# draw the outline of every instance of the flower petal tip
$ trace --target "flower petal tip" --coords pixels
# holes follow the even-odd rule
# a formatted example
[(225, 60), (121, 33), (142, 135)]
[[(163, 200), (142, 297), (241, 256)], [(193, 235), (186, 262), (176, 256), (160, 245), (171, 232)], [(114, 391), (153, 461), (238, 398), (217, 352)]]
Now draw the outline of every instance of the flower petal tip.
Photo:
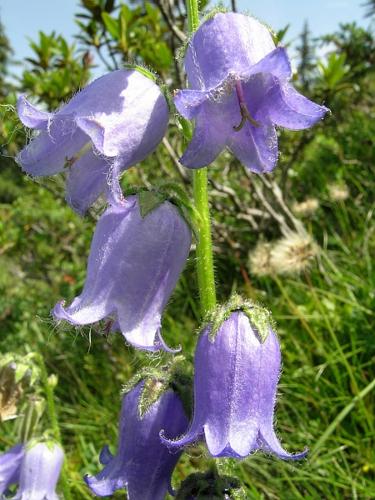
[(308, 452), (309, 454), (309, 449), (306, 447), (302, 452), (293, 454), (290, 454), (290, 456), (284, 459), (291, 460), (301, 460), (307, 458)]
[(73, 318), (73, 316), (72, 315), (68, 313), (67, 309), (70, 309), (68, 308), (63, 307), (65, 306), (65, 302), (66, 301), (62, 300), (55, 305), (51, 312), (52, 315), (57, 322), (64, 320), (71, 324), (77, 326), (82, 324), (78, 322)]
[(87, 474), (83, 477), (87, 485), (94, 494), (101, 497), (106, 496), (112, 495), (116, 490), (113, 486), (110, 481), (106, 480), (98, 480), (95, 476), (91, 476)]
[(191, 159), (190, 157), (191, 155), (189, 151), (188, 150), (180, 157), (179, 162), (185, 167), (191, 169), (200, 169), (205, 167), (209, 165), (209, 162), (206, 162), (202, 163), (199, 159), (199, 158), (195, 159)]
[(197, 436), (190, 436), (189, 433), (185, 434), (178, 438), (174, 439), (170, 439), (166, 437), (164, 429), (162, 429), (159, 434), (161, 441), (168, 449), (173, 450), (178, 450), (190, 444), (196, 440), (197, 440)]
[(18, 97), (16, 106), (18, 115), (21, 122), (27, 127), (34, 129), (38, 129), (45, 128), (48, 121), (52, 115), (47, 112), (39, 110), (30, 103), (27, 98), (26, 94), (22, 94)]
[(65, 302), (64, 300), (60, 300), (54, 307), (51, 312), (51, 313), (55, 320), (59, 321), (62, 320), (69, 320), (69, 318), (64, 308)]
[(166, 343), (161, 335), (160, 330), (157, 333), (156, 337), (156, 341), (155, 345), (158, 346), (158, 350), (160, 349), (172, 354), (175, 354), (181, 352), (182, 348), (181, 344), (175, 348), (170, 348)]
[[(123, 335), (126, 341), (134, 348), (150, 352), (156, 352), (161, 350), (172, 354), (179, 353), (182, 349), (180, 345), (176, 348), (170, 348), (166, 343), (162, 337), (159, 330), (155, 334), (154, 338), (152, 343), (140, 342), (134, 342), (133, 338), (141, 337), (138, 335), (134, 335), (134, 333), (130, 334), (126, 332), (122, 332)], [(118, 325), (120, 332), (121, 330), (120, 324)]]

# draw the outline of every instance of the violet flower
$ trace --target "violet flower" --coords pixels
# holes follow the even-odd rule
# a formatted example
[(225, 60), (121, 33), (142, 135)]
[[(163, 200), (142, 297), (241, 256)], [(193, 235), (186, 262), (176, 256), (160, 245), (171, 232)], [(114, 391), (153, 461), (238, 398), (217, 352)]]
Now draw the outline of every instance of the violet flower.
[(270, 327), (266, 340), (262, 343), (256, 330), (243, 312), (232, 312), (229, 318), (221, 324), (213, 341), (210, 337), (211, 325), (204, 329), (198, 342), (195, 357), (194, 391), (195, 407), (192, 423), (186, 434), (175, 440), (171, 440), (166, 430), (161, 433), (163, 440), (169, 447), (178, 448), (199, 439), (204, 436), (211, 455), (215, 457), (225, 457), (242, 458), (259, 449), (272, 453), (283, 459), (299, 459), (304, 457), (307, 451), (293, 455), (283, 449), (274, 431), (274, 413), (277, 385), (280, 373), (281, 354), (278, 339)]
[(39, 131), (39, 135), (33, 139), (18, 155), (17, 160), (25, 172), (33, 176), (48, 176), (67, 170), (66, 195), (67, 202), (81, 215), (103, 193), (117, 199), (121, 197), (118, 178), (122, 171), (141, 161), (154, 150), (164, 135), (168, 122), (168, 105), (158, 86), (153, 81), (136, 70), (121, 69), (107, 74), (91, 83), (53, 114), (38, 110), (22, 95), (18, 101), (18, 113), (23, 125)]
[(56, 305), (53, 311), (55, 318), (65, 320), (75, 325), (84, 325), (94, 323), (104, 318), (112, 319), (129, 343), (141, 349), (154, 350), (161, 348), (168, 350), (160, 335), (161, 316), (186, 262), (191, 244), (191, 231), (176, 206), (166, 201), (150, 212), (143, 218), (140, 212), (140, 205), (137, 196), (129, 196), (124, 205), (116, 205), (108, 208), (98, 221), (92, 243), (88, 264), (86, 281), (81, 295), (75, 298), (69, 307), (64, 308), (63, 302)]
[(179, 398), (172, 390), (168, 390), (141, 415), (139, 409), (144, 382), (140, 382), (137, 386), (124, 396), (121, 413), (119, 429), (119, 441), (117, 454), (112, 456), (107, 447), (103, 448), (100, 457), (100, 461), (105, 467), (96, 477), (86, 476), (85, 481), (93, 492), (99, 496), (112, 495), (117, 489), (126, 488), (129, 500), (163, 500), (168, 490), (172, 493), (171, 482), (171, 476), (182, 451), (172, 452), (165, 446), (161, 442), (159, 434), (161, 428), (167, 429), (168, 434), (174, 436), (179, 435), (187, 425), (188, 421)]
[(64, 459), (64, 454), (61, 448), (57, 445), (48, 445), (44, 443), (38, 443), (25, 451), (25, 456), (22, 462), (20, 475), (19, 488), (12, 500), (59, 500), (55, 490)]
[(24, 455), (24, 446), (21, 444), (17, 444), (6, 452), (0, 455), (0, 499), (8, 489), (10, 485), (14, 484), (19, 482), (20, 472), (20, 468)]
[(312, 102), (297, 92), (290, 83), (291, 68), (285, 49), (281, 47), (276, 48), (269, 30), (254, 18), (236, 13), (218, 13), (200, 26), (193, 36), (188, 46), (185, 58), (185, 66), (190, 86), (189, 89), (179, 91), (175, 97), (175, 103), (179, 113), (188, 119), (195, 119), (195, 131), (192, 139), (181, 159), (182, 164), (191, 168), (199, 168), (212, 163), (224, 148), (228, 147), (239, 160), (252, 171), (259, 173), (271, 171), (276, 165), (278, 153), (277, 137), (275, 125), (294, 130), (309, 128), (323, 117), (328, 109)]

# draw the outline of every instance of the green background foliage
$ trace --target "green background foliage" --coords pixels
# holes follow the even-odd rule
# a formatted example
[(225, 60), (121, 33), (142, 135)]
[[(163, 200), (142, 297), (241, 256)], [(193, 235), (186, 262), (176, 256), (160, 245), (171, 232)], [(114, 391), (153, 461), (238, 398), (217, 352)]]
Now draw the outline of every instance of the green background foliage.
[[(318, 40), (312, 39), (307, 24), (301, 35), (295, 85), (317, 102), (323, 102), (333, 111), (322, 124), (303, 132), (278, 131), (281, 153), (277, 170), (263, 179), (250, 174), (226, 152), (209, 168), (218, 295), (222, 301), (235, 291), (270, 308), (277, 323), (283, 351), (283, 371), (280, 384), (277, 418), (278, 433), (289, 451), (310, 447), (308, 460), (293, 465), (259, 453), (243, 461), (221, 460), (218, 469), (241, 478), (248, 498), (370, 498), (374, 496), (374, 330), (375, 275), (373, 260), (375, 248), (374, 203), (374, 108), (374, 31), (349, 24)], [(167, 92), (185, 85), (180, 51), (186, 41), (184, 2), (133, 2), (127, 5), (111, 0), (82, 0), (77, 7), (77, 43), (69, 44), (62, 35), (41, 33), (31, 44), (34, 56), (22, 62), (23, 74), (15, 83), (7, 74), (12, 53), (3, 26), (0, 33), (0, 170), (0, 353), (22, 356), (35, 352), (43, 354), (49, 373), (59, 377), (55, 392), (62, 437), (67, 456), (67, 474), (74, 499), (92, 498), (82, 480), (82, 475), (99, 471), (98, 452), (106, 442), (115, 450), (121, 388), (140, 367), (160, 364), (168, 355), (160, 354), (149, 356), (127, 347), (120, 335), (107, 334), (104, 323), (77, 330), (53, 323), (49, 311), (61, 297), (70, 301), (82, 288), (91, 237), (103, 204), (99, 204), (82, 220), (65, 204), (62, 177), (44, 178), (34, 181), (23, 174), (12, 158), (29, 138), (29, 132), (19, 123), (14, 108), (17, 93), (25, 92), (46, 109), (54, 110), (89, 81), (96, 56), (106, 70), (118, 69), (128, 62), (139, 63), (157, 72)], [(199, 306), (193, 253), (163, 318), (165, 337), (171, 346), (181, 344), (185, 352), (193, 352), (199, 325)], [(297, 267), (284, 274), (276, 265), (268, 274), (260, 275), (249, 264), (249, 255), (259, 242), (273, 242), (300, 226), (319, 246), (318, 256), (299, 272)], [(164, 180), (180, 182), (191, 192), (191, 175), (175, 162), (184, 147), (179, 122), (172, 111), (167, 138), (154, 154), (123, 176), (123, 187), (153, 185)], [(25, 408), (32, 405), (36, 393), (43, 398), (43, 388), (36, 385), (24, 391), (18, 419), (0, 422), (0, 448), (5, 449), (18, 440)], [(193, 470), (205, 471), (211, 461), (199, 445), (184, 454), (173, 476), (176, 487)], [(292, 207), (313, 197), (318, 202), (313, 212), (304, 214)], [(42, 433), (48, 428), (48, 417), (43, 413), (34, 432)], [(328, 56), (319, 60), (315, 54), (318, 47), (328, 50)], [(287, 29), (278, 34), (287, 39)]]

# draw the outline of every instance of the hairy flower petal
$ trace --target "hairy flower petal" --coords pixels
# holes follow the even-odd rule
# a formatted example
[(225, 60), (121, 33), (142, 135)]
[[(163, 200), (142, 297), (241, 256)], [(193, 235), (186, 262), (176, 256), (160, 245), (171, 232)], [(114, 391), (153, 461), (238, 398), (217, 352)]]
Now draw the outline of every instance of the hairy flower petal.
[[(53, 113), (40, 112), (21, 95), (18, 101), (18, 110), (20, 118), (25, 125), (40, 131), (18, 155), (17, 160), (25, 172), (35, 176), (43, 176), (56, 174), (75, 163), (76, 170), (74, 176), (80, 185), (75, 189), (72, 177), (68, 181), (71, 193), (66, 196), (72, 199), (72, 205), (82, 214), (101, 192), (98, 188), (97, 161), (93, 161), (90, 170), (87, 156), (81, 161), (77, 161), (82, 149), (87, 147), (101, 154), (106, 161), (108, 178), (115, 172), (116, 178), (109, 182), (106, 192), (111, 202), (120, 200), (118, 179), (123, 171), (147, 157), (157, 146), (164, 136), (167, 127), (169, 114), (167, 101), (154, 81), (135, 70), (122, 69), (109, 73), (94, 81), (74, 96), (69, 102)], [(80, 200), (74, 199), (83, 190), (85, 199)], [(112, 185), (116, 192), (111, 196)], [(82, 174), (76, 171), (82, 166)], [(86, 188), (82, 187), (86, 178)]]
[(91, 150), (87, 152), (71, 166), (67, 175), (66, 184), (66, 200), (71, 207), (78, 213), (83, 215), (99, 196), (105, 192), (108, 187), (108, 170), (110, 167), (108, 159), (99, 155)]
[(47, 128), (49, 120), (52, 118), (53, 114), (43, 111), (38, 109), (28, 101), (25, 95), (21, 95), (17, 101), (17, 112), (20, 119), (22, 123), (26, 126), (30, 128), (37, 129), (43, 129)]
[[(201, 108), (199, 117), (196, 124), (192, 139), (183, 155), (181, 159), (182, 164), (191, 168), (198, 168), (211, 163), (224, 148), (226, 137), (225, 130), (220, 130), (222, 121), (215, 122), (215, 117), (212, 115), (211, 104), (206, 102), (202, 110)], [(219, 130), (215, 129), (216, 125)]]
[(188, 89), (184, 89), (177, 92), (174, 97), (174, 102), (179, 113), (187, 119), (191, 119), (195, 118), (200, 110), (202, 104), (203, 104), (208, 100), (210, 96), (208, 92)]
[(256, 329), (244, 313), (239, 311), (231, 313), (230, 317), (223, 321), (213, 339), (211, 339), (211, 325), (207, 326), (203, 331), (198, 342), (195, 355), (194, 396), (194, 413), (191, 425), (186, 434), (172, 441), (164, 431), (161, 435), (164, 443), (171, 448), (179, 448), (204, 436), (210, 454), (215, 457), (244, 458), (259, 448), (275, 454), (282, 459), (295, 459), (304, 457), (307, 451), (294, 455), (288, 453), (281, 446), (274, 432), (273, 425), (277, 386), (281, 360), (279, 344), (276, 336), (270, 327), (267, 338), (262, 342)]
[(266, 109), (271, 120), (276, 125), (293, 130), (298, 130), (312, 127), (315, 123), (322, 119), (327, 112), (328, 108), (316, 104), (297, 92), (289, 83), (281, 84), (277, 82), (268, 94), (266, 100)]
[(234, 137), (232, 137), (232, 141), (229, 145), (230, 149), (239, 160), (244, 165), (250, 170), (257, 173), (262, 173), (272, 171), (277, 161), (278, 153), (278, 144), (276, 132), (273, 125), (254, 127), (249, 125), (245, 127)]
[[(168, 120), (168, 108), (164, 97), (154, 82), (137, 71), (129, 71), (119, 70), (110, 74), (111, 79), (107, 76), (92, 82), (90, 90), (90, 102), (85, 104), (87, 111), (86, 117), (81, 110), (78, 111), (77, 124), (91, 139), (96, 149), (105, 155), (111, 157), (121, 155), (127, 157), (129, 164), (141, 161), (148, 153), (154, 149), (163, 137)], [(122, 72), (122, 79), (118, 78), (118, 72)]]
[(12, 500), (59, 500), (55, 490), (62, 466), (64, 458), (64, 454), (61, 448), (57, 445), (52, 446), (42, 443), (38, 443), (25, 451), (25, 455), (22, 463), (20, 475), (19, 487), (16, 494)]
[(24, 447), (22, 444), (18, 444), (13, 447), (4, 453), (0, 454), (0, 498), (8, 490), (9, 486), (15, 483), (19, 482), (21, 463), (23, 459), (24, 455)]
[(176, 207), (169, 202), (164, 202), (143, 218), (140, 212), (139, 203), (136, 196), (131, 196), (120, 206), (110, 207), (102, 216), (97, 225), (92, 244), (87, 269), (87, 276), (84, 288), (80, 296), (75, 298), (70, 306), (65, 308), (62, 303), (56, 305), (53, 313), (56, 319), (64, 319), (75, 325), (91, 324), (108, 316), (114, 316), (126, 340), (138, 348), (153, 350), (166, 347), (160, 338), (161, 316), (164, 308), (175, 286), (189, 253), (191, 242), (191, 231)]
[(180, 114), (186, 118), (195, 120), (195, 131), (193, 137), (181, 159), (181, 163), (188, 168), (200, 168), (214, 161), (226, 145), (240, 161), (252, 171), (259, 173), (272, 171), (276, 164), (278, 156), (277, 138), (274, 125), (278, 125), (293, 129), (312, 127), (329, 110), (308, 100), (295, 91), (289, 82), (291, 75), (291, 66), (284, 48), (275, 46), (269, 31), (266, 27), (251, 17), (235, 13), (218, 13), (200, 26), (191, 39), (185, 57), (185, 65), (190, 88), (175, 93), (175, 104)]
[(117, 454), (111, 458), (106, 451), (104, 452), (105, 466), (103, 470), (94, 477), (86, 476), (85, 481), (93, 492), (99, 496), (111, 495), (118, 489), (126, 487), (129, 500), (163, 500), (167, 492), (171, 488), (170, 481), (173, 470), (182, 452), (171, 453), (160, 441), (159, 434), (161, 428), (165, 428), (171, 436), (178, 434), (187, 426), (187, 420), (181, 402), (177, 395), (170, 389), (166, 392), (141, 415), (139, 409), (140, 399), (144, 383), (140, 382), (137, 386), (124, 396), (120, 420), (119, 439)]
[(87, 142), (87, 137), (82, 131), (78, 129), (72, 117), (63, 117), (53, 116), (50, 120), (46, 129), (41, 130), (37, 136), (18, 154), (17, 161), (25, 172), (33, 176), (44, 176), (53, 175), (62, 171), (82, 148)]
[(240, 76), (241, 80), (246, 81), (252, 76), (258, 74), (271, 74), (279, 80), (288, 80), (292, 74), (290, 62), (285, 49), (282, 47), (277, 47), (257, 63), (246, 69), (244, 71)]
[(240, 75), (244, 70), (256, 64), (275, 48), (273, 41), (268, 29), (254, 18), (234, 13), (219, 13), (200, 26), (189, 43), (185, 58), (185, 66), (191, 89), (209, 90), (216, 87), (226, 81), (229, 75)]

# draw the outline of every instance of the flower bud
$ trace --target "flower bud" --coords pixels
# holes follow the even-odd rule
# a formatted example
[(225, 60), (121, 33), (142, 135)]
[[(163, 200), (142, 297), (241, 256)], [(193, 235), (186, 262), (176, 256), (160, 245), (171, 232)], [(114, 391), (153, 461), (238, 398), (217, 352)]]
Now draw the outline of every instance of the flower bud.
[(195, 354), (194, 395), (195, 405), (192, 423), (186, 434), (176, 440), (170, 439), (166, 431), (162, 431), (162, 438), (169, 447), (178, 448), (193, 442), (204, 436), (210, 453), (215, 457), (224, 457), (243, 458), (258, 449), (272, 453), (282, 459), (296, 459), (303, 458), (307, 452), (292, 455), (283, 449), (275, 433), (274, 426), (274, 411), (277, 387), (280, 371), (281, 356), (279, 342), (269, 320), (269, 315), (262, 307), (247, 305), (240, 310), (228, 311), (224, 308), (219, 312), (219, 316), (224, 312), (222, 320), (210, 322), (200, 335)]
[(25, 448), (25, 455), (22, 462), (19, 483), (19, 487), (16, 494), (12, 500), (57, 500), (57, 495), (55, 490), (63, 464), (64, 456), (63, 450), (58, 445), (54, 444), (39, 443)]

